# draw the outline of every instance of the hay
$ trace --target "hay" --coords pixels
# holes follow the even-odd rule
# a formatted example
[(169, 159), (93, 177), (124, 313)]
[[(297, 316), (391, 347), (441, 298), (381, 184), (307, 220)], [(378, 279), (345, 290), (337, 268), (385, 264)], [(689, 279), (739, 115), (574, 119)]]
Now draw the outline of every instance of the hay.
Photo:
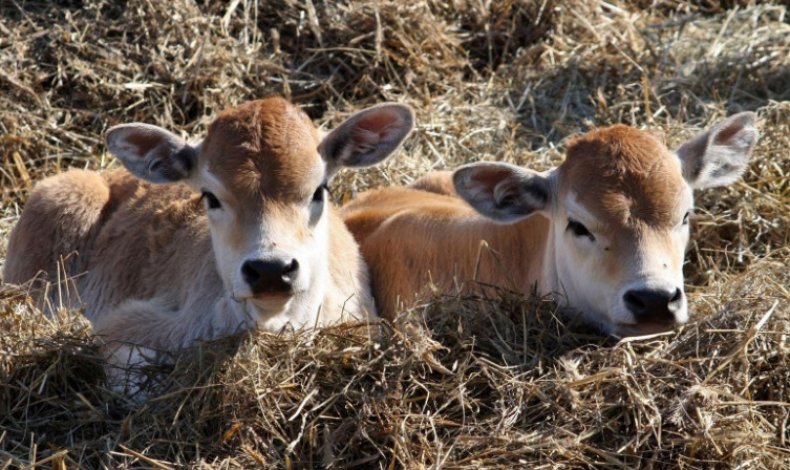
[(730, 188), (699, 194), (687, 271), (693, 322), (665, 335), (616, 343), (561, 315), (550, 301), (504, 291), (492, 298), (439, 298), (372, 334), (366, 327), (346, 326), (295, 335), (256, 333), (203, 345), (181, 355), (174, 366), (156, 372), (163, 395), (141, 406), (107, 389), (88, 323), (75, 311), (45, 320), (20, 288), (5, 285), (0, 292), (0, 466), (208, 468), (286, 467), (384, 468), (579, 467), (785, 468), (789, 465), (790, 353), (788, 168), (790, 164), (790, 25), (787, 8), (770, 2), (723, 1), (559, 2), (550, 0), (321, 2), (317, 0), (128, 2), (19, 0), (0, 3), (0, 179), (2, 186), (0, 235), (5, 239), (35, 181), (69, 167), (103, 168), (116, 164), (105, 155), (100, 136), (109, 125), (135, 120), (155, 123), (187, 134), (200, 133), (214, 112), (242, 101), (278, 92), (299, 103), (323, 125), (330, 126), (358, 108), (384, 100), (406, 101), (417, 110), (418, 129), (401, 154), (380, 168), (341, 175), (332, 190), (340, 202), (373, 185), (408, 183), (429, 170), (482, 159), (504, 160), (544, 169), (560, 160), (565, 137), (593, 126), (621, 122), (664, 129), (673, 145), (730, 112), (757, 110), (763, 135), (744, 180)]

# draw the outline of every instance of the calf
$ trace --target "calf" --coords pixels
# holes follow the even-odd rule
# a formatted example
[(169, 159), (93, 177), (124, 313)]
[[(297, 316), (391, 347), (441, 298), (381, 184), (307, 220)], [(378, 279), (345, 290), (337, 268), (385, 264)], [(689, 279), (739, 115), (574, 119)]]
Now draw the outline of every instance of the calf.
[(670, 152), (656, 135), (621, 125), (595, 130), (569, 142), (564, 163), (542, 173), (502, 163), (472, 163), (461, 167), (453, 173), (435, 173), (415, 183), (412, 188), (384, 188), (365, 193), (343, 209), (343, 218), (355, 236), (372, 271), (374, 293), (383, 316), (392, 316), (398, 308), (413, 306), (430, 295), (429, 283), (448, 294), (460, 283), (468, 291), (470, 279), (490, 284), (528, 291), (536, 284), (539, 294), (558, 293), (569, 304), (606, 331), (618, 336), (644, 334), (664, 330), (687, 320), (687, 300), (684, 294), (682, 266), (689, 235), (688, 219), (692, 209), (692, 190), (733, 183), (744, 170), (757, 136), (754, 113), (742, 113), (729, 118)]
[(80, 300), (71, 299), (71, 306), (82, 307), (97, 333), (112, 341), (128, 342), (167, 351), (253, 327), (275, 331), (289, 324), (297, 328), (335, 323), (346, 318), (363, 320), (376, 316), (366, 267), (355, 242), (329, 200), (327, 183), (343, 166), (360, 167), (375, 164), (394, 152), (413, 127), (413, 111), (402, 105), (386, 104), (362, 110), (323, 138), (303, 111), (280, 98), (251, 101), (217, 115), (203, 140), (191, 144), (164, 129), (137, 123), (115, 126), (107, 132), (107, 147), (127, 168), (101, 174), (87, 171), (69, 171), (38, 183), (10, 237), (4, 275), (6, 282), (22, 283), (42, 273), (50, 280), (56, 279), (58, 261), (67, 258), (64, 269), (76, 284)]

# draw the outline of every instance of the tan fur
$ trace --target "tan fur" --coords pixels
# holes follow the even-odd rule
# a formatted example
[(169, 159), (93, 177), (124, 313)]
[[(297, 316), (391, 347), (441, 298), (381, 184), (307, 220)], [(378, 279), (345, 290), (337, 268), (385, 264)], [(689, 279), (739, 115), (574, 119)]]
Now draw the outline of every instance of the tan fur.
[[(51, 274), (56, 277), (55, 265), (62, 257), (70, 259), (69, 265), (73, 266), (77, 265), (77, 255), (96, 235), (102, 214), (110, 199), (110, 191), (104, 180), (98, 174), (82, 171), (73, 171), (42, 181), (31, 194), (25, 209), (25, 217), (21, 218), (9, 237), (8, 250), (9, 255), (6, 260), (4, 276), (5, 283), (22, 283), (41, 275)], [(15, 255), (25, 253), (24, 257)]]
[(456, 196), (457, 194), (453, 184), (451, 171), (434, 171), (420, 178), (411, 184), (410, 187), (420, 190), (445, 195)]
[[(80, 297), (67, 299), (67, 305), (83, 308), (99, 333), (111, 340), (125, 341), (157, 349), (172, 349), (185, 346), (198, 339), (210, 339), (251, 326), (255, 323), (230, 312), (234, 308), (216, 269), (204, 202), (186, 183), (153, 184), (140, 180), (124, 169), (100, 173), (73, 170), (41, 181), (35, 188), (10, 238), (4, 275), (6, 282), (23, 283), (40, 273), (50, 281), (57, 280), (57, 264), (61, 257), (73, 255), (65, 270), (74, 280)], [(281, 99), (273, 98), (245, 104), (221, 115), (211, 124), (201, 157), (200, 167), (207, 166), (230, 189), (243, 224), (250, 222), (263, 210), (283, 224), (296, 217), (294, 205), (310, 197), (323, 178), (323, 164), (317, 153), (318, 132), (303, 112)], [(324, 207), (329, 226), (329, 285), (323, 286), (324, 298), (316, 325), (330, 324), (344, 318), (366, 318), (376, 316), (367, 271), (356, 243), (329, 200)], [(144, 138), (132, 143), (145, 148)], [(276, 329), (285, 323), (266, 324)]]
[(573, 141), (569, 144), (565, 160), (561, 166), (560, 194), (573, 190), (583, 191), (585, 206), (615, 232), (641, 223), (657, 228), (672, 226), (678, 221), (673, 219), (678, 196), (686, 185), (679, 170), (679, 163), (659, 140), (649, 133), (623, 125), (616, 125), (609, 128), (594, 130)]
[[(375, 297), (382, 316), (391, 318), (399, 308), (410, 307), (428, 298), (434, 285), (442, 293), (470, 292), (484, 285), (502, 286), (519, 289), (530, 285), (537, 280), (541, 267), (542, 254), (545, 249), (545, 234), (548, 228), (548, 219), (538, 216), (510, 225), (496, 224), (479, 215), (463, 201), (455, 197), (409, 188), (392, 187), (366, 192), (343, 208), (343, 217), (348, 227), (358, 240), (364, 257), (370, 267)], [(535, 260), (527, 267), (522, 264), (524, 259)]]
[(246, 102), (231, 110), (220, 113), (210, 126), (207, 136), (203, 143), (205, 155), (212, 159), (206, 163), (209, 170), (234, 189), (234, 195), (241, 199), (270, 199), (286, 202), (301, 200), (312, 194), (323, 175), (316, 163), (317, 158), (316, 149), (319, 143), (319, 133), (305, 113), (281, 98)]

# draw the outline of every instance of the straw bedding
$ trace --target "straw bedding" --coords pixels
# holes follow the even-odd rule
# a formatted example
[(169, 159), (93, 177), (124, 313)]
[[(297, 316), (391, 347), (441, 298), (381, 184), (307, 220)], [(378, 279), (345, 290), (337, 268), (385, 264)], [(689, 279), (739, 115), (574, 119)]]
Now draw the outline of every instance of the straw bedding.
[(757, 111), (762, 137), (742, 183), (699, 194), (686, 273), (693, 320), (678, 330), (647, 339), (618, 341), (600, 336), (547, 300), (504, 290), (488, 298), (441, 297), (380, 327), (351, 325), (295, 334), (254, 333), (201, 345), (174, 358), (174, 365), (150, 371), (158, 397), (142, 405), (108, 389), (88, 323), (72, 310), (49, 320), (34, 308), (23, 287), (5, 286), (0, 291), (0, 466), (68, 468), (237, 468), (262, 467), (405, 468), (633, 468), (786, 468), (790, 463), (790, 307), (788, 257), (790, 138), (790, 11), (779, 2), (641, 0), (365, 1), (275, 0), (191, 1), (16, 0), (0, 2), (0, 212), (0, 238), (6, 239), (35, 181), (71, 167), (101, 169), (117, 165), (105, 152), (101, 136), (108, 126), (129, 121), (151, 122), (190, 135), (202, 132), (214, 113), (240, 102), (276, 93), (300, 104), (318, 122), (328, 128), (355, 110), (387, 99), (409, 103), (417, 112), (418, 128), (402, 151), (382, 167), (341, 175), (331, 188), (338, 204), (373, 186), (409, 183), (427, 171), (479, 160), (504, 160), (542, 170), (560, 161), (567, 137), (590, 128), (619, 122), (662, 129), (674, 145), (724, 116), (743, 110)]

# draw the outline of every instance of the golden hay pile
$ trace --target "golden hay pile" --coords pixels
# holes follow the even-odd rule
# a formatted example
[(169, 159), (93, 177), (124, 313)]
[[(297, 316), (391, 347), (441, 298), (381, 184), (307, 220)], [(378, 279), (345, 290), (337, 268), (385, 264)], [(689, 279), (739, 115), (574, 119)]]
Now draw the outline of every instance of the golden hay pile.
[(356, 109), (385, 100), (408, 102), (417, 110), (418, 129), (401, 153), (379, 169), (343, 174), (333, 188), (339, 202), (375, 185), (407, 183), (429, 170), (481, 159), (501, 159), (544, 169), (560, 160), (565, 137), (593, 126), (619, 122), (664, 129), (673, 145), (731, 112), (756, 110), (763, 135), (743, 183), (699, 195), (687, 270), (693, 321), (679, 330), (648, 340), (614, 342), (558, 314), (552, 302), (504, 291), (496, 298), (441, 298), (377, 332), (350, 325), (297, 335), (257, 333), (203, 345), (182, 355), (161, 381), (162, 396), (140, 407), (107, 389), (88, 325), (75, 311), (49, 320), (33, 309), (23, 289), (5, 286), (0, 293), (0, 467), (105, 468), (216, 468), (283, 467), (384, 468), (579, 467), (786, 468), (790, 465), (790, 273), (788, 269), (790, 138), (790, 10), (778, 3), (737, 0), (614, 0), (390, 1), (252, 0), (214, 1), (0, 0), (0, 127), (2, 239), (15, 222), (34, 181), (69, 167), (103, 168), (114, 164), (104, 152), (101, 135), (108, 126), (137, 119), (191, 134), (201, 132), (214, 112), (243, 101), (278, 92), (302, 106), (327, 127)]

